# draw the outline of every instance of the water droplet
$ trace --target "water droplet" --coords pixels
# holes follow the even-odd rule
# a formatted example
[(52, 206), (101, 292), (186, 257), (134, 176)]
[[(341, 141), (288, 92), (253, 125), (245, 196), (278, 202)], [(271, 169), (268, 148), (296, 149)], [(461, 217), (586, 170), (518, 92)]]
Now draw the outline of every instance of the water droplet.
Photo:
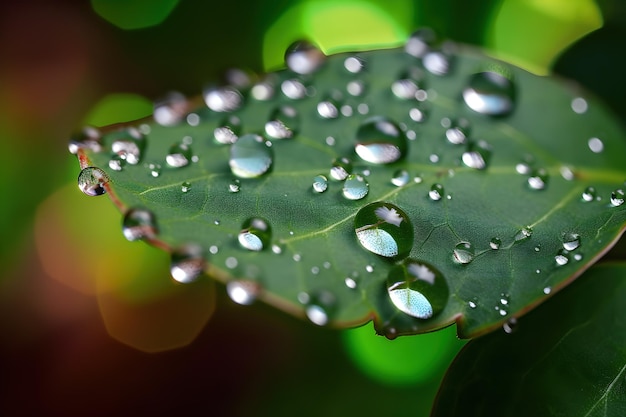
[(189, 113), (186, 118), (186, 120), (189, 125), (194, 127), (199, 125), (200, 123), (200, 118), (198, 114), (194, 113)]
[(359, 200), (363, 198), (368, 194), (369, 190), (369, 185), (365, 179), (361, 175), (355, 174), (350, 174), (346, 179), (343, 185), (343, 194), (346, 199), (353, 200)]
[(354, 278), (350, 277), (346, 277), (344, 280), (345, 286), (351, 289), (356, 289), (357, 287), (357, 282)]
[(230, 269), (235, 269), (238, 265), (238, 259), (232, 256), (225, 259), (225, 266)]
[(352, 171), (352, 164), (350, 160), (344, 157), (345, 158), (340, 158), (333, 160), (331, 169), (330, 170), (330, 175), (334, 180), (341, 181), (345, 180)]
[(285, 63), (290, 70), (299, 74), (310, 74), (316, 71), (325, 61), (326, 57), (322, 51), (315, 45), (307, 41), (302, 40), (295, 42), (288, 47), (285, 54)]
[(551, 287), (547, 286), (548, 287), (544, 287), (543, 292), (543, 293), (547, 295), (551, 293), (552, 290)]
[(579, 261), (583, 259), (583, 255), (581, 253), (577, 253), (573, 255), (574, 259), (574, 260)]
[(181, 185), (181, 190), (183, 193), (187, 193), (190, 191), (191, 187), (191, 183), (187, 181), (184, 181)]
[(571, 181), (575, 179), (575, 175), (573, 171), (570, 167), (564, 166), (562, 166), (559, 171), (563, 179), (567, 181)]
[(296, 79), (289, 79), (281, 82), (281, 90), (285, 96), (293, 100), (303, 99), (306, 96), (307, 90), (304, 84), (300, 81)]
[(108, 165), (110, 169), (117, 171), (122, 171), (125, 165), (126, 165), (126, 161), (120, 156), (116, 154), (114, 155), (113, 155), (109, 161)]
[(539, 252), (541, 251), (541, 246), (539, 243), (538, 245), (534, 247), (534, 251), (538, 253)]
[(366, 87), (365, 82), (361, 80), (351, 80), (346, 86), (346, 90), (351, 96), (355, 97), (359, 97), (363, 95), (365, 91)]
[(232, 280), (226, 283), (226, 291), (231, 300), (240, 305), (251, 305), (256, 299), (261, 290), (260, 285), (256, 282), (248, 280)]
[(616, 189), (611, 193), (611, 197), (610, 201), (612, 206), (616, 207), (620, 206), (624, 204), (625, 198), (625, 193), (623, 189)]
[(271, 228), (268, 222), (262, 218), (254, 217), (246, 220), (242, 225), (242, 229), (238, 235), (238, 240), (243, 248), (253, 251), (260, 251), (269, 245), (271, 238)]
[(515, 90), (513, 82), (505, 76), (495, 72), (488, 71), (474, 74), (469, 79), (467, 87), (463, 91), (463, 97), (464, 101), (468, 107), (478, 113), (494, 116), (501, 116), (510, 114), (513, 111), (515, 103)]
[(478, 305), (478, 299), (477, 297), (473, 297), (472, 299), (468, 301), (468, 305), (471, 309), (475, 309)]
[(344, 60), (344, 68), (349, 72), (353, 74), (357, 74), (361, 72), (365, 69), (365, 61), (359, 57), (355, 56), (350, 56)]
[(308, 319), (313, 323), (319, 326), (323, 326), (328, 324), (336, 307), (336, 299), (334, 295), (327, 291), (320, 291), (315, 293), (308, 295), (306, 303), (305, 312)]
[(526, 175), (530, 174), (531, 170), (531, 167), (526, 163), (518, 163), (515, 168), (517, 173), (522, 175)]
[(545, 169), (540, 168), (532, 171), (527, 181), (529, 188), (533, 190), (544, 190), (546, 187), (548, 182), (549, 176)]
[(240, 191), (241, 184), (239, 180), (238, 179), (234, 179), (234, 180), (230, 182), (229, 187), (229, 192), (234, 193), (236, 193)]
[(588, 140), (588, 146), (590, 150), (594, 153), (600, 153), (603, 151), (604, 147), (602, 140), (596, 137), (593, 137)]
[(205, 261), (202, 255), (202, 251), (200, 247), (193, 245), (190, 245), (179, 248), (171, 253), (171, 261), (170, 272), (173, 279), (181, 283), (190, 283), (196, 280), (202, 273), (205, 267)]
[(169, 150), (168, 154), (165, 159), (167, 164), (171, 167), (178, 168), (186, 166), (190, 163), (192, 152), (189, 146), (183, 143), (172, 145), (172, 147)]
[(409, 110), (409, 115), (410, 119), (414, 121), (414, 122), (421, 123), (425, 121), (427, 116), (427, 113), (425, 109), (418, 107), (414, 107)]
[(163, 126), (172, 126), (178, 124), (184, 117), (188, 109), (186, 97), (181, 92), (171, 92), (163, 98), (154, 103), (153, 117), (155, 122)]
[(447, 128), (445, 135), (448, 141), (453, 144), (464, 144), (467, 140), (469, 136), (471, 129), (471, 124), (467, 119), (461, 118), (454, 120), (450, 121), (449, 126), (446, 126)]
[(140, 162), (145, 145), (145, 136), (140, 131), (135, 128), (129, 128), (118, 132), (111, 133), (112, 140), (111, 145), (111, 149), (113, 153), (118, 155), (128, 163), (128, 164), (135, 165)]
[(501, 246), (502, 242), (500, 238), (495, 237), (491, 239), (489, 244), (491, 249), (494, 250), (498, 250)]
[(426, 53), (422, 60), (424, 68), (434, 75), (441, 76), (448, 74), (450, 70), (452, 63), (452, 56), (447, 53), (443, 51), (434, 51)]
[(241, 129), (241, 122), (239, 118), (231, 115), (224, 120), (220, 125), (214, 129), (213, 134), (215, 139), (218, 143), (225, 144), (231, 144), (235, 142), (238, 138), (239, 133)]
[(317, 104), (317, 112), (319, 116), (325, 119), (334, 119), (339, 116), (339, 112), (338, 105), (335, 101), (331, 99), (327, 99), (322, 101)]
[(567, 232), (562, 234), (562, 244), (564, 249), (568, 251), (572, 251), (578, 248), (580, 248), (579, 247), (581, 243), (581, 239), (579, 234), (571, 232)]
[(449, 292), (446, 280), (438, 269), (426, 262), (412, 259), (407, 259), (401, 263), (391, 268), (387, 278), (387, 290), (393, 304), (402, 312), (418, 319), (428, 319), (440, 313), (447, 304)]
[(555, 261), (557, 265), (557, 266), (561, 266), (566, 265), (569, 261), (569, 253), (566, 249), (560, 249), (555, 257)]
[(146, 164), (146, 166), (148, 170), (150, 175), (154, 178), (156, 178), (160, 176), (161, 172), (161, 168), (162, 168), (160, 164), (150, 163), (151, 164)]
[(372, 253), (389, 258), (403, 258), (407, 256), (411, 250), (413, 245), (414, 235), (413, 227), (406, 213), (394, 204), (381, 202), (376, 202), (367, 205), (361, 208), (356, 215), (355, 220), (355, 232), (358, 240), (363, 247)]
[(318, 193), (322, 193), (326, 191), (328, 187), (328, 182), (327, 178), (323, 175), (318, 175), (314, 177), (313, 182), (313, 190)]
[(454, 261), (460, 264), (468, 264), (474, 260), (475, 254), (475, 250), (473, 245), (469, 242), (459, 242), (455, 247), (453, 251), (453, 257)]
[(584, 202), (590, 202), (596, 199), (597, 193), (595, 188), (591, 186), (588, 186), (583, 192), (581, 196), (581, 197)]
[(124, 235), (127, 240), (132, 241), (155, 238), (158, 233), (155, 218), (152, 212), (146, 209), (140, 208), (130, 208), (123, 217), (122, 230)]
[(444, 193), (444, 189), (442, 184), (436, 183), (432, 185), (428, 195), (430, 199), (434, 201), (438, 201), (442, 199)]
[(293, 137), (299, 126), (298, 114), (295, 108), (291, 106), (280, 106), (271, 113), (270, 119), (265, 125), (265, 132), (268, 137), (275, 139), (285, 139)]
[(382, 117), (374, 117), (365, 121), (357, 130), (356, 137), (355, 151), (364, 161), (376, 164), (386, 164), (394, 162), (400, 159), (406, 154), (408, 145), (406, 137), (397, 124), (386, 118)]
[(530, 226), (526, 226), (518, 231), (514, 237), (515, 242), (517, 242), (525, 240), (531, 237), (533, 232), (532, 228)]
[(221, 87), (211, 87), (206, 89), (203, 93), (204, 100), (208, 108), (216, 112), (231, 112), (240, 108), (243, 103), (243, 97), (239, 91), (235, 88), (230, 86), (225, 86)]
[(396, 171), (393, 175), (391, 179), (391, 183), (396, 186), (399, 187), (404, 186), (409, 183), (410, 179), (411, 179), (410, 175), (407, 170), (401, 169)]
[(408, 54), (413, 56), (417, 58), (421, 58), (428, 52), (435, 43), (437, 39), (436, 35), (434, 31), (428, 28), (421, 28), (416, 31), (410, 36), (405, 45), (405, 50)]
[(98, 154), (102, 149), (101, 140), (101, 135), (98, 129), (90, 126), (87, 126), (71, 136), (68, 146), (69, 152), (72, 154), (77, 154), (79, 149), (86, 149)]
[(398, 98), (404, 100), (415, 99), (415, 95), (418, 90), (418, 85), (414, 80), (406, 78), (402, 78), (393, 82), (391, 86), (392, 93)]
[(503, 325), (503, 329), (505, 333), (510, 334), (514, 332), (517, 328), (517, 319), (514, 317), (510, 317)]
[(78, 177), (78, 187), (83, 193), (89, 196), (98, 196), (106, 193), (106, 189), (105, 185), (109, 182), (109, 177), (102, 169), (95, 167), (87, 167), (82, 169)]
[(484, 141), (477, 142), (473, 142), (468, 145), (468, 150), (462, 154), (462, 161), (467, 167), (475, 169), (481, 170), (486, 168), (489, 162), (491, 154), (491, 146)]
[(571, 107), (574, 112), (578, 114), (582, 114), (586, 112), (588, 108), (588, 104), (586, 100), (585, 99), (580, 97), (575, 97), (571, 102)]
[(235, 143), (231, 145), (229, 165), (233, 174), (241, 178), (252, 178), (260, 176), (267, 172), (271, 168), (273, 160), (273, 154), (271, 148), (267, 147), (263, 141), (263, 138), (255, 134), (246, 134), (239, 138)]

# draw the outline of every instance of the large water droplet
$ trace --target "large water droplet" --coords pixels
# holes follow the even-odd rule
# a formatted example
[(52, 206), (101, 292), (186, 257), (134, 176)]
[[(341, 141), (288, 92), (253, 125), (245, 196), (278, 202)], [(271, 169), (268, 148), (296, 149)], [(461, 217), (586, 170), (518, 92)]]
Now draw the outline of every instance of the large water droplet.
[(229, 165), (233, 174), (241, 178), (252, 178), (260, 176), (267, 172), (271, 168), (273, 161), (273, 156), (272, 149), (265, 144), (262, 137), (255, 134), (246, 134), (239, 138), (235, 143), (231, 145)]
[(444, 188), (442, 184), (436, 183), (432, 185), (428, 195), (430, 199), (434, 201), (438, 201), (442, 199), (444, 192)]
[(474, 260), (475, 254), (475, 250), (473, 245), (469, 242), (459, 242), (455, 247), (453, 251), (453, 257), (454, 261), (460, 264), (468, 264)]
[(242, 225), (242, 229), (239, 233), (238, 240), (243, 248), (253, 251), (260, 251), (269, 246), (271, 238), (271, 228), (268, 222), (262, 218), (254, 217), (246, 220)]
[(491, 155), (491, 146), (484, 141), (480, 141), (476, 142), (473, 142), (468, 145), (468, 150), (462, 154), (462, 160), (463, 164), (470, 168), (481, 170), (487, 168)]
[(338, 158), (332, 161), (332, 165), (330, 169), (330, 175), (334, 180), (341, 181), (345, 180), (351, 173), (353, 168), (351, 161), (344, 157), (342, 158)]
[(204, 100), (208, 108), (216, 112), (230, 112), (239, 109), (243, 103), (243, 97), (239, 91), (235, 88), (230, 86), (225, 86), (221, 87), (213, 87), (206, 89), (203, 93)]
[(351, 200), (359, 200), (363, 198), (368, 194), (369, 190), (369, 185), (365, 179), (361, 175), (355, 174), (350, 174), (344, 182), (342, 191), (345, 198)]
[(562, 244), (564, 249), (568, 251), (572, 251), (580, 247), (581, 242), (581, 238), (579, 234), (571, 232), (567, 232), (562, 235)]
[(274, 110), (270, 116), (270, 120), (265, 125), (264, 129), (267, 136), (274, 139), (285, 139), (293, 137), (299, 126), (298, 114), (295, 108), (291, 106), (281, 106)]
[(154, 103), (153, 117), (155, 122), (163, 126), (172, 126), (178, 124), (184, 117), (188, 109), (186, 97), (181, 92), (171, 92), (163, 98)]
[(105, 185), (109, 182), (109, 177), (102, 169), (95, 167), (87, 167), (82, 169), (78, 177), (78, 187), (83, 193), (89, 196), (98, 196), (106, 193), (106, 189)]
[(402, 263), (391, 268), (387, 280), (387, 290), (393, 304), (402, 312), (418, 319), (428, 319), (440, 313), (445, 307), (448, 301), (449, 291), (446, 280), (438, 269), (426, 262), (412, 259), (406, 259)]
[(405, 45), (405, 50), (408, 54), (413, 56), (417, 58), (421, 58), (428, 52), (435, 43), (437, 39), (435, 32), (429, 28), (421, 28), (416, 31), (410, 36)]
[(181, 283), (189, 283), (195, 281), (202, 273), (205, 267), (205, 262), (200, 246), (189, 245), (180, 248), (172, 252), (171, 257), (171, 261), (170, 272), (173, 279)]
[(99, 130), (91, 126), (87, 126), (71, 136), (68, 146), (69, 152), (76, 155), (79, 149), (84, 149), (92, 151), (96, 153), (100, 152), (102, 150), (101, 139), (101, 135)]
[(513, 82), (508, 78), (496, 72), (487, 71), (474, 74), (470, 77), (467, 87), (463, 91), (463, 97), (464, 101), (469, 108), (479, 113), (494, 116), (501, 116), (509, 114), (513, 111), (515, 104), (515, 88)]
[(318, 193), (322, 193), (326, 191), (328, 187), (328, 182), (327, 178), (323, 175), (318, 175), (314, 177), (312, 186), (314, 191)]
[(364, 161), (376, 164), (386, 164), (394, 162), (400, 159), (406, 154), (408, 145), (406, 137), (397, 124), (386, 118), (382, 117), (375, 117), (367, 120), (357, 129), (356, 138), (355, 151)]
[(322, 51), (318, 47), (307, 41), (297, 41), (290, 45), (286, 51), (285, 56), (285, 63), (290, 70), (299, 74), (310, 74), (316, 71), (325, 61), (326, 57)]
[(112, 141), (111, 144), (111, 149), (113, 153), (118, 155), (128, 163), (128, 164), (135, 165), (139, 163), (142, 157), (143, 151), (145, 147), (145, 137), (137, 128), (129, 128), (121, 131), (112, 133), (111, 136)]
[(192, 152), (189, 146), (184, 143), (180, 143), (172, 146), (169, 150), (168, 154), (165, 159), (167, 164), (171, 167), (178, 168), (186, 166), (189, 164), (192, 156)]
[(261, 290), (260, 285), (256, 282), (248, 280), (231, 280), (226, 285), (226, 290), (231, 300), (240, 305), (251, 305), (256, 299)]
[(375, 254), (389, 258), (404, 258), (409, 254), (412, 248), (414, 239), (414, 233), (412, 224), (405, 212), (395, 205), (390, 203), (376, 202), (367, 205), (360, 209), (355, 218), (355, 231), (357, 238), (362, 246), (369, 251)]
[(140, 208), (131, 208), (125, 214), (122, 225), (122, 230), (124, 235), (127, 240), (132, 241), (155, 238), (158, 233), (155, 218), (152, 212), (146, 209)]
[(615, 189), (611, 194), (611, 200), (610, 198), (611, 205), (615, 207), (620, 206), (625, 203), (625, 193), (623, 189)]

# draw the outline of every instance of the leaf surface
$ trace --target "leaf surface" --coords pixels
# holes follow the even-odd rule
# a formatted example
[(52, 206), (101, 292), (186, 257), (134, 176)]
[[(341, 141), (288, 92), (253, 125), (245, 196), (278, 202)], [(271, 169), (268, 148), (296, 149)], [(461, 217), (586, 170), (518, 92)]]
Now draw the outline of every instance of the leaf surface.
[(576, 283), (522, 319), (513, 333), (496, 332), (469, 342), (454, 361), (443, 381), (433, 412), (434, 416), (462, 415), (469, 416), (489, 414), (495, 410), (500, 416), (556, 415), (579, 416), (617, 416), (626, 414), (626, 397), (624, 393), (626, 385), (626, 309), (623, 301), (626, 296), (626, 264), (601, 264), (591, 269)]
[[(149, 121), (137, 123), (146, 140), (139, 164), (125, 164), (121, 170), (109, 169), (113, 142), (126, 132), (123, 126), (112, 127), (103, 135), (100, 153), (79, 146), (81, 167), (100, 166), (108, 175), (107, 191), (124, 214), (131, 208), (146, 208), (154, 214), (159, 234), (149, 242), (172, 251), (189, 244), (199, 245), (210, 276), (244, 291), (246, 300), (256, 297), (317, 323), (349, 327), (373, 319), (378, 332), (390, 337), (433, 330), (456, 322), (462, 338), (484, 333), (529, 310), (575, 278), (607, 250), (621, 235), (626, 219), (626, 205), (611, 204), (611, 194), (622, 187), (626, 174), (623, 163), (626, 147), (621, 129), (598, 101), (561, 81), (537, 76), (493, 60), (473, 50), (455, 45), (452, 50), (435, 50), (429, 58), (416, 58), (400, 48), (330, 56), (313, 75), (300, 75), (288, 70), (269, 74), (263, 81), (274, 94), (260, 100), (259, 86), (241, 88), (243, 105), (213, 104), (215, 111), (200, 105), (171, 127)], [(238, 237), (251, 218), (261, 218), (271, 229), (261, 234), (262, 251), (245, 249), (260, 242), (253, 236)], [(165, 162), (172, 145), (189, 144), (188, 165), (176, 168)], [(332, 160), (346, 157), (352, 162), (350, 182), (331, 179)], [(293, 134), (292, 138), (276, 139), (267, 134), (266, 122), (280, 118)], [(214, 129), (231, 124), (241, 140), (231, 145), (217, 142)], [(292, 99), (288, 79), (306, 86), (304, 98)], [(360, 72), (348, 72), (345, 61), (356, 56), (365, 64)], [(318, 193), (312, 185), (319, 174), (328, 178), (326, 191)], [(268, 146), (241, 139), (249, 133), (262, 136)], [(466, 138), (448, 132), (458, 121), (465, 128)], [(505, 105), (510, 110), (494, 115), (484, 114)], [(363, 143), (382, 146), (355, 148), (358, 135)], [(366, 181), (369, 187), (366, 196), (358, 190)], [(246, 159), (262, 149), (263, 158)], [(389, 146), (389, 136), (395, 136), (395, 149)], [(372, 135), (372, 124), (384, 131)]]

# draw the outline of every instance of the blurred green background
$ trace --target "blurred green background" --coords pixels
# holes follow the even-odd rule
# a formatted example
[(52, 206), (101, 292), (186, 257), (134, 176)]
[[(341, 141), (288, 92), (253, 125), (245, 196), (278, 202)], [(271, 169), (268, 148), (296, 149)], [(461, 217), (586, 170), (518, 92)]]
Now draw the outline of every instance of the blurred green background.
[(485, 47), (494, 56), (504, 58), (538, 74), (552, 73), (574, 79), (604, 99), (623, 122), (626, 118), (626, 79), (621, 73), (625, 67), (626, 8), (620, 0), (491, 0), (473, 3), (462, 0), (381, 1), (377, 0), (244, 0), (216, 1), (137, 0), (47, 1), (28, 0), (0, 5), (0, 232), (0, 262), (0, 416), (175, 415), (274, 416), (427, 415), (445, 368), (464, 343), (455, 339), (455, 329), (392, 341), (375, 336), (371, 324), (354, 330), (339, 331), (317, 327), (263, 305), (237, 306), (225, 296), (224, 288), (205, 280), (186, 286), (174, 285), (168, 275), (168, 256), (142, 243), (129, 243), (121, 236), (120, 215), (105, 198), (86, 198), (77, 189), (78, 162), (67, 151), (68, 137), (85, 124), (105, 125), (151, 114), (152, 102), (173, 89), (190, 96), (198, 95), (205, 84), (221, 80), (225, 70), (236, 67), (258, 72), (280, 67), (286, 46), (300, 38), (310, 38), (328, 52), (399, 45), (419, 26), (433, 27), (442, 37)]

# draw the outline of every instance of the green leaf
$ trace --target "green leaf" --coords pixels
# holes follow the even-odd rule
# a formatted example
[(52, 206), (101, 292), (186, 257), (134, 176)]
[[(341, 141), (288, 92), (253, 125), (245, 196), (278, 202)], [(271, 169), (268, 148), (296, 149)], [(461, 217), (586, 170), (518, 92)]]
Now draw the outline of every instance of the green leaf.
[[(174, 271), (178, 280), (191, 280), (205, 258), (207, 274), (225, 283), (236, 300), (247, 303), (256, 297), (320, 325), (351, 326), (373, 319), (378, 332), (389, 337), (438, 329), (456, 321), (461, 337), (470, 337), (498, 327), (510, 318), (524, 313), (573, 280), (617, 241), (626, 223), (626, 204), (611, 204), (612, 192), (619, 198), (626, 174), (623, 163), (626, 147), (621, 129), (600, 103), (571, 86), (494, 61), (469, 48), (446, 43), (421, 58), (408, 54), (401, 48), (357, 53), (365, 67), (354, 74), (345, 68), (346, 53), (324, 59), (312, 48), (300, 44), (301, 58), (318, 71), (301, 76), (290, 69), (270, 74), (253, 88), (243, 85), (241, 94), (231, 87), (204, 92), (213, 109), (198, 105), (188, 117), (184, 102), (177, 98), (164, 108), (166, 127), (150, 121), (138, 122), (141, 139), (132, 139), (125, 128), (113, 127), (102, 136), (102, 148), (77, 144), (82, 169), (91, 165), (105, 169), (106, 175), (88, 168), (79, 180), (86, 191), (95, 195), (107, 191), (124, 214), (137, 207), (152, 213), (131, 212), (140, 226), (134, 235), (173, 252), (177, 262), (185, 250), (192, 260)], [(120, 170), (110, 169), (112, 143), (124, 137), (145, 146), (136, 165), (130, 156)], [(345, 182), (331, 179), (332, 160), (349, 157), (352, 175)], [(233, 146), (217, 142), (214, 131), (227, 125), (241, 138)], [(299, 91), (288, 79), (307, 87), (301, 99), (288, 98)], [(413, 38), (412, 50), (430, 35), (421, 31), (421, 38)], [(262, 97), (263, 85), (274, 91), (270, 98)], [(255, 142), (255, 135), (265, 136), (264, 142)], [(328, 177), (325, 190), (320, 175)]]
[(496, 410), (499, 416), (561, 415), (574, 416), (618, 416), (626, 414), (626, 398), (624, 391), (626, 384), (626, 309), (623, 301), (626, 296), (626, 264), (602, 264), (591, 269), (575, 284), (519, 321), (514, 333), (497, 332), (469, 342), (457, 357), (448, 371), (436, 400), (433, 416), (462, 415), (466, 416), (485, 415), (485, 410)]

